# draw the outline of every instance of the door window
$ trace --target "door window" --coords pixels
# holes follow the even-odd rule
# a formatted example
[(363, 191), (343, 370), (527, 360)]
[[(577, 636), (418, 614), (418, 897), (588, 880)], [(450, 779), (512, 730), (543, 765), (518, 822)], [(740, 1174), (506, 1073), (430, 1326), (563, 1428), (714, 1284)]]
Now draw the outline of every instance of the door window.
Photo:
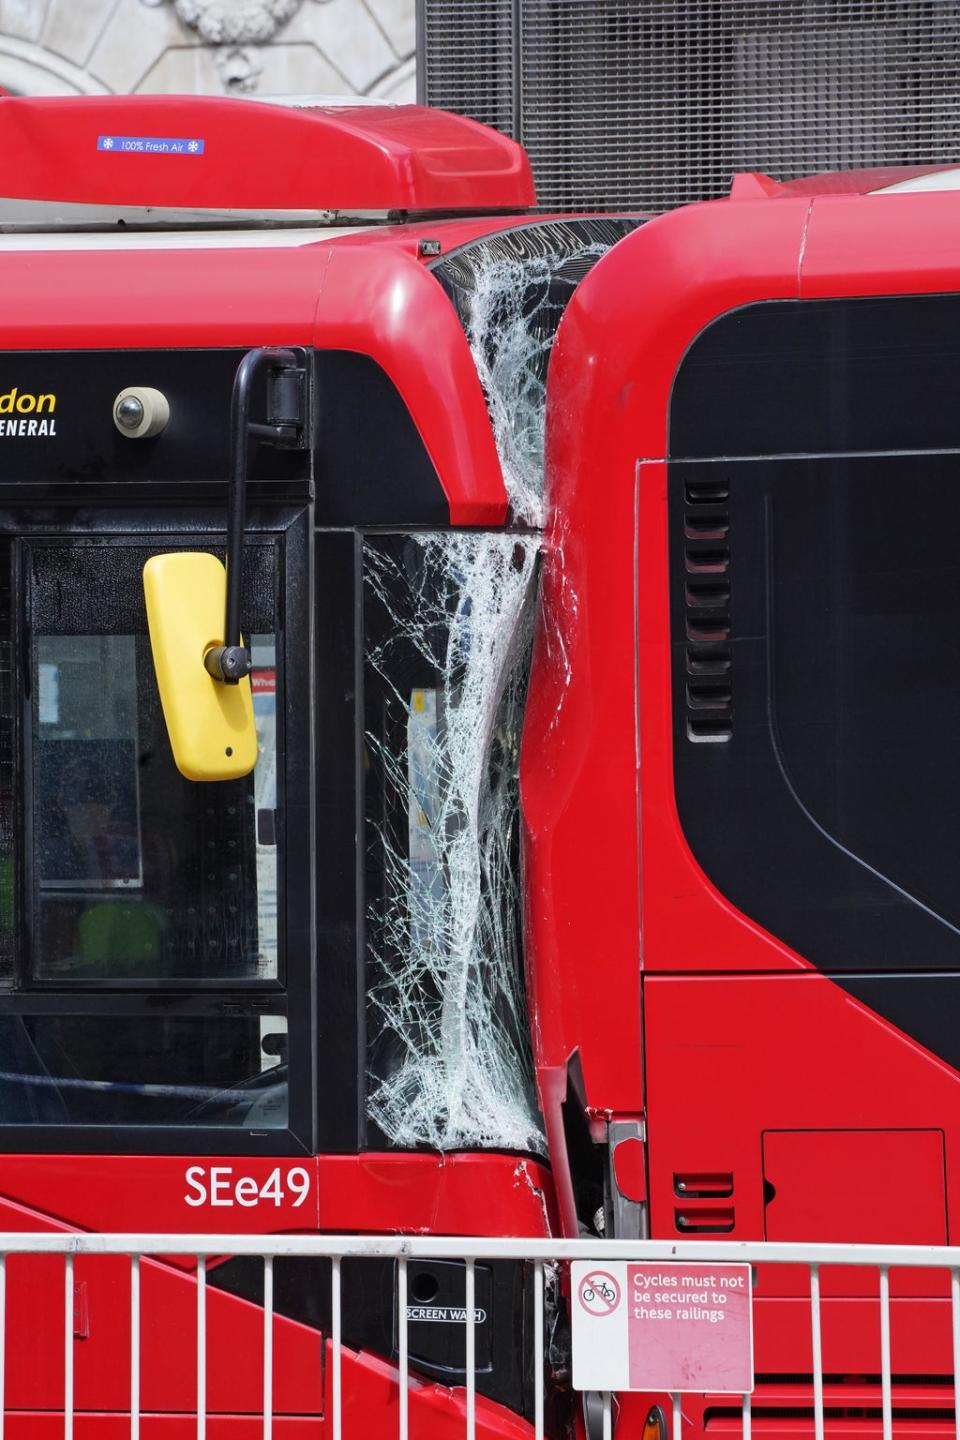
[[(255, 774), (234, 781), (200, 784), (186, 780), (176, 769), (168, 741), (144, 621), (140, 576), (149, 552), (138, 547), (36, 547), (30, 554), (29, 585), (33, 638), (31, 727), (33, 842), (28, 861), (31, 872), (33, 938), (30, 973), (35, 981), (252, 981), (277, 979), (275, 802), (275, 727), (267, 708), (275, 699), (276, 656), (272, 632), (273, 554), (267, 546), (253, 548), (257, 579), (245, 617), (256, 626), (253, 654), (259, 665), (254, 679), (262, 753)], [(105, 587), (114, 603), (101, 603)]]
[[(14, 655), (20, 657), (22, 704), (0, 706), (0, 1125), (244, 1129), (267, 1135), (290, 1128), (287, 979), (282, 939), (283, 807), (283, 651), (278, 635), (283, 546), (277, 537), (256, 538), (245, 548), (243, 614), (254, 663), (252, 683), (260, 755), (254, 773), (239, 780), (201, 784), (184, 779), (174, 765), (153, 668), (141, 581), (145, 559), (172, 546), (166, 537), (157, 546), (138, 541), (37, 540), (0, 554), (0, 570), (19, 572), (20, 624), (7, 604), (8, 633), (0, 644), (0, 693)], [(23, 825), (2, 823), (20, 805)], [(309, 1063), (298, 1034), (297, 1066)]]

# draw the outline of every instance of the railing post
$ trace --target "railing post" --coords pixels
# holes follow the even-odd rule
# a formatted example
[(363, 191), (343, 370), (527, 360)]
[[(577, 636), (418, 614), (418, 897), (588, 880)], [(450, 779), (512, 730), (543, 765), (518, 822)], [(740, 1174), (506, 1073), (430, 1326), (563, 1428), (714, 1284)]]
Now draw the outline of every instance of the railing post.
[(271, 1440), (273, 1415), (272, 1409), (273, 1397), (273, 1330), (274, 1284), (273, 1257), (266, 1254), (263, 1258), (264, 1270), (263, 1357), (263, 1440)]
[(341, 1257), (336, 1255), (332, 1257), (331, 1299), (332, 1359), (332, 1440), (342, 1440), (342, 1392), (341, 1351)]
[(475, 1381), (475, 1343), (476, 1339), (474, 1318), (475, 1306), (475, 1261), (471, 1258), (465, 1261), (466, 1360), (466, 1430), (467, 1440), (475, 1440)]
[(954, 1385), (955, 1424), (957, 1440), (960, 1440), (960, 1269), (954, 1267), (951, 1271), (951, 1292), (952, 1338)]
[(204, 1255), (197, 1255), (197, 1288), (197, 1423), (196, 1428), (197, 1440), (205, 1440), (206, 1430), (206, 1261)]
[(534, 1266), (534, 1378), (535, 1440), (543, 1440), (544, 1430), (544, 1262), (538, 1259)]
[(879, 1272), (880, 1288), (881, 1372), (883, 1434), (884, 1440), (892, 1440), (892, 1396), (890, 1320), (889, 1267), (881, 1264)]
[(5, 1425), (5, 1378), (6, 1370), (5, 1363), (6, 1341), (6, 1255), (0, 1252), (0, 1440), (3, 1440)]
[(815, 1427), (815, 1440), (824, 1440), (824, 1416), (823, 1379), (819, 1268), (818, 1264), (811, 1264), (809, 1268), (811, 1307), (811, 1324)]
[(74, 1255), (68, 1251), (65, 1255), (64, 1329), (64, 1363), (65, 1367), (64, 1390), (64, 1440), (72, 1440), (74, 1424), (74, 1321), (75, 1299), (74, 1274)]
[(400, 1257), (397, 1263), (398, 1344), (398, 1394), (399, 1416), (399, 1440), (408, 1440), (409, 1426), (409, 1362), (408, 1339), (408, 1284), (407, 1261), (405, 1257)]
[(130, 1328), (131, 1332), (130, 1353), (130, 1430), (131, 1440), (138, 1440), (140, 1427), (140, 1256), (135, 1254), (130, 1257)]

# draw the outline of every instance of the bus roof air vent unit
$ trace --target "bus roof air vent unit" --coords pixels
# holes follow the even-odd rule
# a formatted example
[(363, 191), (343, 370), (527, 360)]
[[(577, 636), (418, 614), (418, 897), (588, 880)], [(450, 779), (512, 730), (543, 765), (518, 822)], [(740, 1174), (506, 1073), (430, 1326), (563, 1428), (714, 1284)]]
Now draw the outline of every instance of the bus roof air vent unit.
[(726, 195), (734, 172), (763, 171), (781, 180), (828, 170), (894, 165), (942, 165), (960, 160), (960, 6), (929, 0), (469, 0), (419, 0), (418, 81), (423, 101), (475, 117), (520, 140), (530, 157), (543, 210), (664, 210), (682, 203)]
[(0, 224), (69, 224), (71, 209), (104, 207), (150, 213), (155, 224), (166, 214), (193, 215), (199, 224), (244, 215), (317, 222), (413, 213), (513, 211), (531, 206), (535, 198), (528, 163), (518, 144), (465, 118), (415, 106), (352, 106), (276, 104), (216, 97), (145, 95), (136, 97), (0, 98)]

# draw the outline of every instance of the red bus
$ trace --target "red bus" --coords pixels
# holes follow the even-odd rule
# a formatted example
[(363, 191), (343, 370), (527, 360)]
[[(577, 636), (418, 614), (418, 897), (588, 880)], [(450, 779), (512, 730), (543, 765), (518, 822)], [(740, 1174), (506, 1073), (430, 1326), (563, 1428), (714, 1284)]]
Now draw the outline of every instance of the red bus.
[[(949, 175), (860, 174), (784, 184), (741, 178), (728, 199), (658, 217), (540, 217), (519, 147), (468, 121), (411, 107), (327, 109), (176, 96), (0, 102), (0, 504), (0, 1045), (0, 1230), (377, 1233), (946, 1242), (958, 1064), (950, 1007), (957, 978), (954, 620), (960, 589), (953, 543), (958, 208)], [(6, 1424), (32, 1438), (62, 1425), (63, 1372), (60, 1262), (10, 1257)], [(529, 1433), (531, 1286), (525, 1265), (477, 1265), (478, 1430), (489, 1437)], [(259, 1272), (229, 1256), (209, 1266), (208, 1411), (212, 1428), (243, 1435), (261, 1425)], [(143, 1266), (143, 1425), (158, 1436), (194, 1427), (194, 1274), (185, 1260)], [(121, 1261), (76, 1263), (76, 1426), (92, 1437), (126, 1429), (128, 1324)], [(395, 1276), (390, 1262), (355, 1261), (343, 1304), (345, 1433), (388, 1434), (395, 1383)], [(277, 1262), (274, 1428), (326, 1433), (326, 1378), (314, 1358), (330, 1321), (323, 1263)], [(892, 1346), (897, 1433), (931, 1433), (953, 1406), (946, 1288), (907, 1276), (893, 1288)], [(754, 1426), (772, 1436), (813, 1430), (806, 1283), (759, 1277)], [(465, 1302), (461, 1265), (416, 1261), (408, 1272), (419, 1432), (456, 1434), (448, 1399), (464, 1383), (464, 1334), (438, 1315)], [(868, 1282), (840, 1276), (822, 1304), (829, 1423), (878, 1430), (878, 1347)], [(559, 1292), (549, 1302), (550, 1435), (584, 1425), (569, 1383), (567, 1320)], [(726, 1434), (740, 1414), (710, 1396), (684, 1403), (693, 1430)], [(651, 1397), (622, 1396), (617, 1433), (640, 1434)]]

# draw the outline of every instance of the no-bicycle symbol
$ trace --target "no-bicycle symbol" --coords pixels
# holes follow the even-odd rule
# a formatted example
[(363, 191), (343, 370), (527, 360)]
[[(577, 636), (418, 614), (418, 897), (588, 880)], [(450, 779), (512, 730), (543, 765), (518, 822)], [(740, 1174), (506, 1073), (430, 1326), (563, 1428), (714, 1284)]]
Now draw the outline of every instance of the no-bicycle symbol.
[(620, 1304), (621, 1292), (618, 1282), (608, 1271), (592, 1270), (583, 1278), (579, 1287), (579, 1301), (584, 1310), (592, 1316), (599, 1317), (613, 1314)]

